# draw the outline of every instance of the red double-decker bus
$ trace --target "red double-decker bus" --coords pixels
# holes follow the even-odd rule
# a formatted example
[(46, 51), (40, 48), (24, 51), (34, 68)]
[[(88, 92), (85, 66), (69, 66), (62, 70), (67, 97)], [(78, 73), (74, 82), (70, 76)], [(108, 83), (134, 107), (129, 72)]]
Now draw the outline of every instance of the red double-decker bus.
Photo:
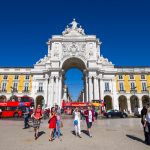
[(92, 105), (88, 102), (67, 102), (63, 101), (62, 104), (62, 109), (63, 109), (65, 114), (67, 114), (71, 115), (73, 110), (75, 109), (75, 107), (83, 108), (84, 110), (87, 106), (91, 106)]
[(14, 101), (9, 101), (7, 102), (0, 102), (0, 108), (2, 111), (1, 117), (22, 117), (24, 108), (26, 107), (30, 107), (31, 106), (31, 102), (22, 102), (16, 101), (18, 102)]

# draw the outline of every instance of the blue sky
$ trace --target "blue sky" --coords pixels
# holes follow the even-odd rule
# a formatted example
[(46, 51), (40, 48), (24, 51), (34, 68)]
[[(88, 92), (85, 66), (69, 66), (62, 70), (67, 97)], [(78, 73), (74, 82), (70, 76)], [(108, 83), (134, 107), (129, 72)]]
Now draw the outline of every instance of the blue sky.
[(94, 0), (90, 1), (80, 0), (73, 1), (67, 0), (54, 0), (56, 1), (44, 0), (1, 0), (0, 3), (0, 51), (1, 57), (0, 62), (0, 66), (33, 66), (33, 64), (47, 53), (47, 47), (46, 43), (48, 39), (54, 34), (61, 34), (64, 29), (72, 20), (74, 17), (82, 25), (85, 30), (85, 34), (95, 34), (102, 41), (101, 50), (101, 54), (106, 57), (111, 61), (117, 66), (149, 66), (150, 42), (149, 43), (150, 35), (150, 0)]

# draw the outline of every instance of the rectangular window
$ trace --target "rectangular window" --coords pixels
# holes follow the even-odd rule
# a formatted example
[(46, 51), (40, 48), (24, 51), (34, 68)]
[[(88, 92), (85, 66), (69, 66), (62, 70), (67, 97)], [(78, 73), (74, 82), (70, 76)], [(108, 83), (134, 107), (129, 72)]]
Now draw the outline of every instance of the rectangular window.
[(14, 82), (13, 87), (13, 91), (16, 92), (17, 92), (18, 84), (18, 82)]
[(17, 75), (15, 75), (14, 79), (17, 80), (18, 80), (19, 76)]
[(123, 75), (118, 75), (119, 80), (120, 79), (123, 79)]
[(134, 79), (134, 75), (132, 73), (130, 76), (130, 79)]
[(8, 75), (4, 75), (3, 78), (5, 80), (9, 79), (8, 78)]
[(147, 87), (146, 82), (142, 82), (142, 91), (147, 91)]
[(105, 82), (105, 91), (110, 91), (109, 86), (109, 82)]
[(6, 91), (6, 87), (7, 83), (5, 82), (3, 82), (2, 85), (2, 92), (5, 92)]
[(29, 83), (25, 83), (24, 90), (24, 92), (28, 92), (29, 90)]
[(25, 79), (28, 80), (29, 80), (30, 76), (28, 75), (26, 75)]
[(119, 84), (120, 91), (124, 91), (124, 85), (121, 81)]
[(43, 92), (43, 83), (40, 82), (39, 85), (39, 89), (38, 90), (39, 92)]
[(135, 83), (136, 82), (131, 82), (130, 84), (131, 90), (136, 90)]
[(145, 75), (141, 75), (141, 79), (145, 79)]

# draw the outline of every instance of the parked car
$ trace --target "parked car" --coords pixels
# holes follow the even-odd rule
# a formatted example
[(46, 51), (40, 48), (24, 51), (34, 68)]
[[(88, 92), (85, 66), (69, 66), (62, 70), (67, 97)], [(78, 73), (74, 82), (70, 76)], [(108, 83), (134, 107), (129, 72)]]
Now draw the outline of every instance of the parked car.
[(124, 112), (122, 112), (118, 110), (110, 110), (106, 112), (105, 111), (104, 116), (106, 116), (108, 118), (117, 117), (124, 118), (128, 117), (128, 114)]

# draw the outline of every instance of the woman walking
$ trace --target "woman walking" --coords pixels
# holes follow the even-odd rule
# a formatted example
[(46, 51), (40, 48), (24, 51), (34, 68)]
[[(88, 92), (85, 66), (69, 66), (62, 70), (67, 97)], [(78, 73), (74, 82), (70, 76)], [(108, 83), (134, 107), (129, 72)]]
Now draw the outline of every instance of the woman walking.
[(81, 138), (82, 138), (81, 135), (80, 121), (80, 112), (76, 106), (76, 108), (74, 112), (74, 125), (76, 137), (77, 135)]
[(56, 128), (54, 130), (54, 138), (57, 138), (57, 136), (59, 140), (62, 141), (62, 139), (60, 137), (61, 133), (60, 129), (62, 124), (61, 112), (60, 107), (56, 106), (55, 105), (56, 117), (57, 117), (56, 124)]
[(54, 130), (56, 127), (57, 116), (56, 115), (55, 107), (52, 107), (51, 110), (50, 114), (49, 127), (50, 130), (49, 141), (53, 141), (54, 139)]
[(34, 136), (36, 141), (37, 137), (38, 139), (39, 133), (39, 129), (41, 120), (43, 116), (42, 110), (40, 105), (38, 105), (34, 112), (32, 116), (33, 116), (33, 125), (35, 133)]

